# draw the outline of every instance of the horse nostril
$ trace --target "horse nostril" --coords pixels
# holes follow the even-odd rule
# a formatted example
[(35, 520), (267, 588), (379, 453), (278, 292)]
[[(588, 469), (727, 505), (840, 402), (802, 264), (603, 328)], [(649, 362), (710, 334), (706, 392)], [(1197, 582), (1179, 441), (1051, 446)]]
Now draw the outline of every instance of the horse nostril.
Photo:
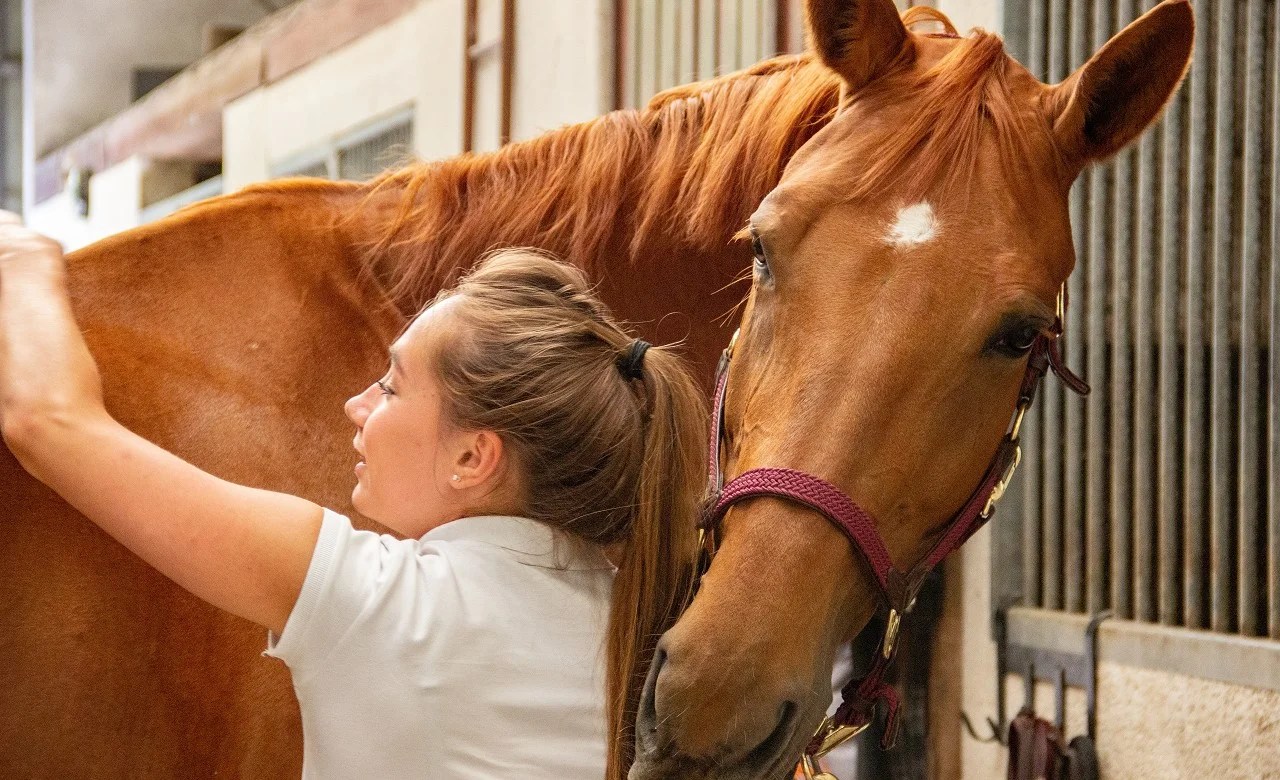
[(660, 647), (655, 652), (642, 692), (638, 708), (635, 732), (637, 755), (653, 752), (658, 746), (658, 724), (656, 712), (656, 693), (658, 676), (666, 660), (666, 654)]
[(785, 701), (780, 708), (777, 724), (768, 738), (751, 750), (747, 757), (747, 766), (769, 766), (778, 763), (794, 738), (797, 721), (800, 709), (796, 701)]

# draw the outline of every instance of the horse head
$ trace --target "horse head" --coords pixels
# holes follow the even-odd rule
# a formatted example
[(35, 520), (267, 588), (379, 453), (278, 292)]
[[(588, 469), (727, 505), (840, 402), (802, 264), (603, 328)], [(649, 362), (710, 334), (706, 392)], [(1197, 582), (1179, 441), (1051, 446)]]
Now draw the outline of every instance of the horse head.
[[(837, 112), (791, 158), (778, 185), (760, 202), (745, 231), (755, 249), (754, 279), (726, 380), (722, 465), (727, 479), (758, 468), (782, 467), (812, 475), (841, 490), (873, 524), (895, 569), (908, 572), (929, 553), (983, 480), (1008, 433), (1034, 345), (1056, 336), (1056, 300), (1075, 262), (1068, 208), (1068, 190), (1084, 166), (1119, 151), (1154, 121), (1188, 69), (1193, 37), (1192, 13), (1185, 0), (1166, 0), (1122, 31), (1067, 80), (1044, 85), (1006, 54), (999, 37), (978, 31), (960, 38), (939, 13), (917, 8), (900, 17), (890, 0), (809, 0), (806, 13), (814, 55), (842, 80)], [(633, 778), (774, 778), (787, 775), (829, 705), (830, 674), (836, 649), (869, 622), (881, 604), (874, 572), (843, 532), (804, 503), (765, 496), (735, 503), (718, 523), (718, 549), (689, 610), (661, 640), (640, 707)], [(947, 32), (923, 35), (910, 28), (919, 20), (942, 22)]]

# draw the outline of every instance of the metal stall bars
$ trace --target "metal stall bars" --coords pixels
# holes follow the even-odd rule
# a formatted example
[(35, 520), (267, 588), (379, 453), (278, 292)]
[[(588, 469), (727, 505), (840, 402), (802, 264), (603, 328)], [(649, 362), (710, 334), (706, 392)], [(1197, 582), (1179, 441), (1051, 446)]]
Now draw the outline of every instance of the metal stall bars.
[(615, 70), (615, 108), (642, 108), (655, 94), (675, 86), (735, 71), (780, 53), (802, 51), (802, 8), (799, 0), (615, 0), (617, 66)]
[[(993, 582), (996, 593), (1018, 592), (1027, 606), (1081, 613), (1110, 608), (1125, 619), (1249, 636), (1280, 638), (1280, 323), (1280, 266), (1277, 262), (1278, 188), (1280, 17), (1269, 0), (1198, 0), (1196, 53), (1190, 75), (1163, 118), (1135, 147), (1081, 177), (1070, 196), (1079, 267), (1072, 280), (1067, 349), (1069, 364), (1084, 367), (1096, 393), (1083, 405), (1051, 386), (1026, 432), (1028, 462), (1020, 537), (1014, 546), (1022, 558), (1018, 582)], [(1006, 0), (1010, 47), (1039, 78), (1054, 84), (1074, 70), (1116, 31), (1154, 4), (1153, 0)]]

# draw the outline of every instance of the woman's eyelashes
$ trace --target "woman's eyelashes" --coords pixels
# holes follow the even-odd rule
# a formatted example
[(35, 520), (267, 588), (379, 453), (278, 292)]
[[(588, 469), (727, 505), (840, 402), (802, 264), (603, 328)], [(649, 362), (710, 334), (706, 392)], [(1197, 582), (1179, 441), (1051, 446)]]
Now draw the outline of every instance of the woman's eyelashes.
[(394, 395), (395, 391), (390, 385), (389, 379), (380, 379), (375, 382), (381, 390), (383, 395)]

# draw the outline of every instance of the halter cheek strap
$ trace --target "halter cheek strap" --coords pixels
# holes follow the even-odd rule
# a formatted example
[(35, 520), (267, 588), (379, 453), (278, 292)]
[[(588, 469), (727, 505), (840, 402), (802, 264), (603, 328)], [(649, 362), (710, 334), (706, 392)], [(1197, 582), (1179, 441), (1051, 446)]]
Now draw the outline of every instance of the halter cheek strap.
[(837, 487), (816, 476), (788, 468), (770, 467), (751, 469), (724, 484), (719, 452), (724, 436), (724, 409), (728, 372), (737, 333), (722, 356), (717, 376), (710, 446), (709, 482), (712, 497), (703, 515), (701, 529), (706, 560), (714, 554), (716, 529), (730, 507), (741, 501), (764, 496), (787, 500), (807, 507), (824, 516), (845, 534), (866, 566), (886, 612), (885, 629), (869, 671), (843, 688), (841, 704), (833, 716), (826, 717), (808, 746), (803, 761), (807, 776), (813, 776), (817, 758), (866, 728), (872, 722), (877, 704), (884, 703), (886, 719), (881, 743), (887, 748), (894, 744), (900, 700), (894, 688), (883, 680), (897, 652), (901, 619), (914, 600), (924, 580), (935, 567), (988, 521), (1021, 460), (1019, 437), (1021, 425), (1045, 373), (1051, 368), (1073, 392), (1088, 393), (1088, 385), (1063, 365), (1057, 341), (1061, 333), (1061, 314), (1051, 330), (1037, 337), (1031, 349), (1012, 420), (979, 484), (958, 512), (949, 521), (931, 551), (906, 573), (895, 567), (873, 518)]

